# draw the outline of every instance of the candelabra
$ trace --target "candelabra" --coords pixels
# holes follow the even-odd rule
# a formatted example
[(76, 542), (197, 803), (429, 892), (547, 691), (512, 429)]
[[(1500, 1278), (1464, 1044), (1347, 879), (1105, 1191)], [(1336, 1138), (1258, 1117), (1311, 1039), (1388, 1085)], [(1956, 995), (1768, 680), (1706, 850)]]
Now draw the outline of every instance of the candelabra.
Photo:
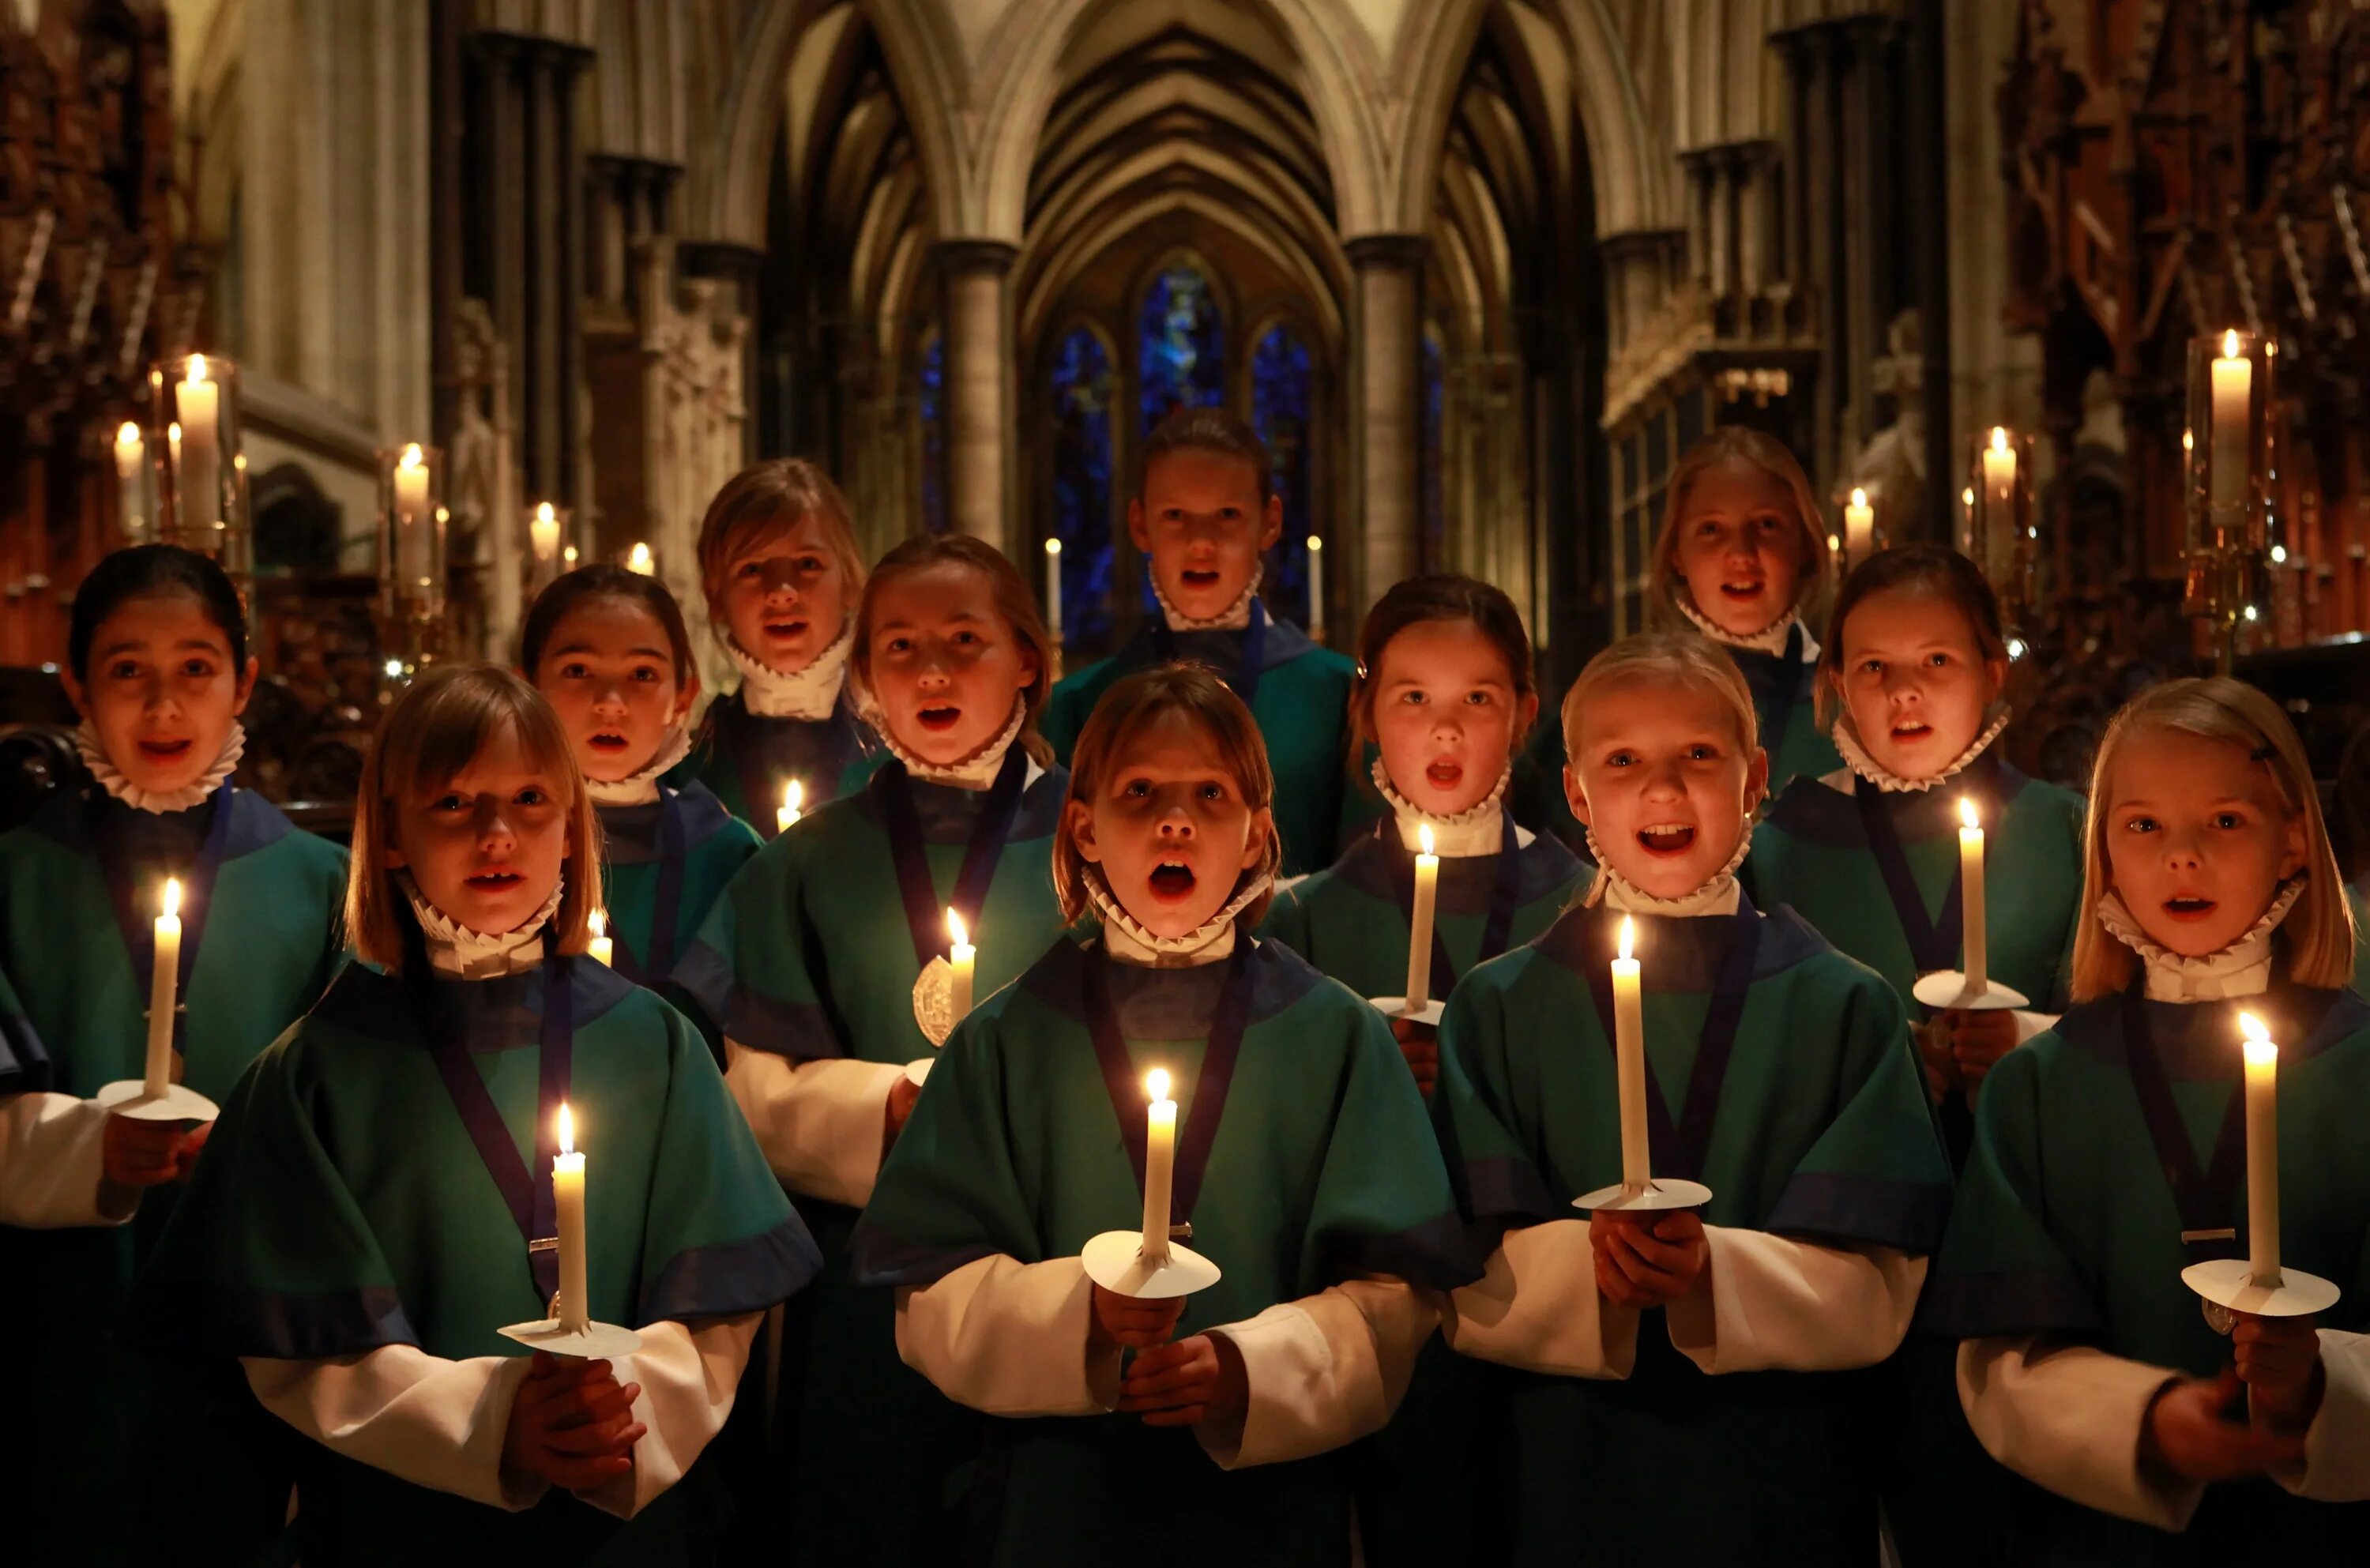
[(2033, 608), (2038, 535), (2035, 520), (2032, 436), (1995, 425), (1970, 441), (1966, 485), (1962, 493), (1959, 548), (1977, 564), (1999, 599), (2004, 620), (2012, 628), (2022, 628)]
[(445, 504), (446, 460), (443, 450), (415, 443), (377, 453), (378, 524), (376, 533), (381, 620), (392, 667), (398, 660), (406, 675), (441, 655), (446, 610), (449, 512)]
[(2189, 350), (2188, 421), (2183, 434), (2185, 612), (2214, 628), (2218, 668), (2226, 674), (2234, 663), (2239, 628), (2255, 616), (2265, 586), (2270, 542), (2269, 510), (2277, 343), (2270, 337), (2236, 330), (2192, 339)]

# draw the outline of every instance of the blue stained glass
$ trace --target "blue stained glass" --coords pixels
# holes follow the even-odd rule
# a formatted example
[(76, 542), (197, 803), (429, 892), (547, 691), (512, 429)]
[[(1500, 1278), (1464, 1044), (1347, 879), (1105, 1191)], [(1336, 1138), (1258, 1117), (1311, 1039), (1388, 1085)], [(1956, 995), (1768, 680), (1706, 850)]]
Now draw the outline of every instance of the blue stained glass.
[(1191, 265), (1179, 263), (1165, 269), (1148, 292), (1140, 317), (1140, 427), (1146, 433), (1179, 408), (1218, 406), (1225, 401), (1224, 331), (1217, 305), (1204, 274)]
[(1421, 486), (1422, 561), (1426, 571), (1444, 570), (1447, 518), (1444, 456), (1444, 354), (1438, 334), (1428, 330), (1422, 340), (1421, 386)]
[(1271, 610), (1308, 625), (1309, 584), (1307, 539), (1313, 525), (1311, 444), (1313, 424), (1314, 379), (1307, 343), (1289, 325), (1278, 324), (1264, 333), (1253, 349), (1251, 366), (1251, 421), (1269, 450), (1273, 490), (1283, 500), (1283, 531), (1270, 562), (1265, 599)]
[(944, 382), (944, 340), (942, 335), (933, 331), (925, 344), (919, 369), (919, 418), (921, 429), (921, 513), (924, 531), (935, 535), (947, 533), (949, 526), (946, 479), (946, 432)]
[(1099, 337), (1085, 327), (1074, 328), (1058, 344), (1053, 369), (1053, 533), (1062, 540), (1062, 606), (1065, 646), (1097, 652), (1110, 646), (1112, 628), (1115, 561), (1112, 519), (1113, 444), (1112, 418), (1114, 375), (1110, 356)]

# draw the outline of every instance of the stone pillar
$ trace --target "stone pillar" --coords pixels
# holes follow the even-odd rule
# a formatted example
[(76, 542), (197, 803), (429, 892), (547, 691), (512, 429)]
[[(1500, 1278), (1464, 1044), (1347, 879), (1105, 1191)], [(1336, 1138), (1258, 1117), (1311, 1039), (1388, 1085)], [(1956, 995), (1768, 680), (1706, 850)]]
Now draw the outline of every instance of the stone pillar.
[(1353, 624), (1385, 590), (1419, 570), (1421, 514), (1421, 311), (1424, 239), (1417, 235), (1378, 235), (1352, 239), (1346, 248), (1356, 276), (1352, 376), (1356, 397), (1352, 450), (1359, 480), (1361, 531), (1348, 624)]
[(1008, 515), (1013, 436), (1007, 395), (1010, 336), (1005, 281), (1018, 254), (1014, 247), (995, 240), (960, 240), (942, 243), (937, 252), (944, 293), (942, 322), (945, 348), (946, 490), (949, 528), (977, 536), (1012, 554)]

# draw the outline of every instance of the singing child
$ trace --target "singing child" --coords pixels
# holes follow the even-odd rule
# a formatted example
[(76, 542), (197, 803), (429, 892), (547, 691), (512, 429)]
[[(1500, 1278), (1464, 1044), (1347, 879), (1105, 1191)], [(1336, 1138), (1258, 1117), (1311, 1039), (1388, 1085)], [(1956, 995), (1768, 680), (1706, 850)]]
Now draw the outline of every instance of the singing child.
[(117, 1324), (135, 1270), (154, 1247), (212, 1126), (112, 1115), (91, 1097), (106, 1084), (143, 1078), (158, 915), (167, 879), (179, 882), (181, 928), (169, 1078), (219, 1103), (250, 1060), (317, 998), (339, 963), (344, 853), (231, 780), (246, 743), (240, 721), (258, 674), (236, 589), (214, 562), (179, 548), (149, 545), (108, 555), (86, 577), (74, 598), (63, 685), (83, 720), (75, 740), (84, 767), (51, 791), (29, 822), (0, 838), (0, 974), (12, 1051), (29, 1068), (13, 1094), (0, 1090), (0, 1317), (14, 1343), (41, 1347), (20, 1362), (11, 1400), (25, 1441), (1, 1485), (12, 1537), (28, 1561), (115, 1561), (140, 1541), (186, 1540), (196, 1528), (234, 1552), (277, 1534), (287, 1488), (242, 1440), (167, 1404), (180, 1398), (118, 1344)]
[[(1496, 1520), (1506, 1534), (1481, 1561), (1567, 1562), (1576, 1541), (1607, 1561), (1835, 1562), (1874, 1553), (1877, 1490), (1848, 1371), (1881, 1362), (1900, 1342), (1950, 1203), (1950, 1171), (1927, 1108), (1902, 1003), (1888, 986), (1788, 913), (1760, 914), (1734, 881), (1767, 775), (1750, 691), (1734, 666), (1703, 638), (1661, 632), (1624, 640), (1593, 659), (1564, 700), (1570, 801), (1601, 868), (1586, 899), (1536, 941), (1467, 974), (1447, 1008), (1435, 1117), (1468, 1214), (1493, 1251), (1483, 1282), (1455, 1293), (1444, 1326), (1457, 1351), (1513, 1367)], [(1642, 978), (1643, 1113), (1652, 1176), (1708, 1185), (1702, 1212), (1573, 1214), (1573, 1199), (1625, 1180), (1610, 964), (1624, 919), (1632, 922)]]
[[(1212, 671), (1172, 665), (1136, 673), (1110, 687), (1079, 740), (1053, 865), (1064, 913), (1100, 923), (1091, 941), (1060, 939), (956, 1032), (883, 1172), (856, 1238), (858, 1277), (896, 1287), (898, 1348), (949, 1396), (995, 1418), (972, 1503), (992, 1561), (1010, 1564), (1232, 1562), (1348, 1563), (1350, 1485), (1334, 1449), (1385, 1424), (1436, 1317), (1432, 1289), (1472, 1277), (1421, 1099), (1376, 1010), (1281, 946), (1251, 938), (1278, 863), (1271, 776), (1252, 714)], [(1079, 1251), (1098, 1232), (1141, 1232), (1147, 1130), (1146, 1075), (1168, 1072), (1179, 1118), (1169, 1217), (1223, 1273), (1214, 1286), (1187, 1297), (1133, 1300), (1089, 1282)]]
[(845, 1274), (845, 1239), (920, 1090), (907, 1065), (929, 1059), (953, 1022), (949, 908), (955, 909), (976, 952), (972, 996), (981, 1001), (1022, 972), (1065, 924), (1048, 869), (1067, 776), (1049, 760), (1034, 726), (1047, 689), (1049, 643), (1028, 585), (1001, 553), (976, 539), (951, 536), (911, 538), (887, 554), (868, 582), (855, 633), (854, 672), (891, 759), (862, 790), (807, 816), (758, 855), (724, 893), (679, 974), (724, 1027), (731, 1088), (776, 1171), (800, 1200), (831, 1263), (821, 1287), (792, 1308), (780, 1401), (795, 1470), (794, 1516), (803, 1549), (830, 1562), (905, 1562), (960, 1547), (961, 1520), (941, 1497), (944, 1478), (975, 1452), (975, 1425), (896, 1358), (888, 1293), (856, 1289)]
[(1218, 409), (1179, 409), (1146, 437), (1140, 455), (1138, 494), (1128, 505), (1129, 537), (1143, 553), (1159, 612), (1111, 657), (1076, 671), (1056, 687), (1045, 719), (1046, 737), (1064, 759), (1105, 692), (1122, 676), (1154, 663), (1190, 660), (1214, 667), (1251, 709), (1260, 727), (1277, 781), (1276, 822), (1283, 843), (1283, 876), (1306, 874), (1329, 863), (1347, 820), (1366, 814), (1343, 774), (1348, 704), (1355, 669), (1347, 658), (1315, 645), (1296, 626), (1274, 619), (1259, 595), (1264, 553), (1280, 538), (1284, 514), (1263, 443), (1247, 422)]
[(605, 931), (614, 944), (613, 963), (628, 978), (689, 1002), (673, 978), (674, 966), (729, 881), (760, 847), (760, 839), (696, 778), (665, 780), (691, 749), (686, 720), (700, 686), (687, 628), (674, 598), (657, 578), (603, 564), (569, 572), (542, 592), (530, 610), (523, 633), (522, 667), (557, 710), (585, 780), (600, 828)]
[[(719, 1523), (694, 1469), (725, 1416), (758, 1319), (819, 1266), (813, 1245), (765, 1166), (695, 1028), (656, 996), (582, 955), (600, 889), (594, 815), (560, 721), (531, 686), (505, 670), (447, 664), (424, 672), (385, 717), (360, 783), (346, 919), (358, 956), (312, 1010), (257, 1060), (228, 1095), (219, 1133), (140, 1288), (133, 1314), (146, 1341), (239, 1363), (258, 1401), (319, 1447), (298, 1487), (297, 1543), (304, 1562), (647, 1562), (693, 1559)], [(559, 1277), (553, 1172), (565, 1104), (581, 1154), (589, 1318), (639, 1330), (639, 1348), (604, 1362), (532, 1355), (498, 1331), (548, 1317)]]
[(713, 701), (702, 721), (691, 756), (667, 778), (670, 783), (701, 782), (730, 812), (768, 840), (778, 831), (788, 787), (796, 784), (800, 807), (807, 811), (857, 789), (884, 758), (846, 684), (852, 642), (850, 608), (863, 593), (865, 572), (846, 502), (821, 467), (804, 458), (774, 458), (742, 471), (718, 492), (700, 525), (697, 551), (709, 624), (742, 677), (739, 686)]
[[(1974, 1143), (1922, 1323), (1957, 1340), (1960, 1394), (1974, 1430), (1996, 1458), (2034, 1482), (2011, 1525), (2017, 1560), (2099, 1564), (2221, 1563), (2272, 1547), (2303, 1559), (2353, 1551), (2370, 1526), (2370, 1165), (2364, 1165), (2360, 1108), (2370, 1101), (2370, 1007), (2350, 990), (2354, 933), (2307, 760), (2295, 730), (2272, 698), (2235, 679), (2175, 680), (2139, 696), (2110, 723), (2095, 761), (2069, 1008), (2054, 1028), (1994, 1066), (1977, 1102)], [(2276, 1043), (2278, 1265), (2334, 1281), (2343, 1292), (2323, 1318), (2238, 1316), (2225, 1338), (2181, 1276), (2192, 1262), (2250, 1254), (2241, 1013), (2252, 1013)]]

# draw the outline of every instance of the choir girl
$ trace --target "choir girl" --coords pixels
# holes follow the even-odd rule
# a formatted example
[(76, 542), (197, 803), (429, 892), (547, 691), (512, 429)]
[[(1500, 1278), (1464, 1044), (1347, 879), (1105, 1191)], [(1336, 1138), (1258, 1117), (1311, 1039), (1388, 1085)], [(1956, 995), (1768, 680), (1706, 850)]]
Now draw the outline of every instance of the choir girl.
[[(1750, 689), (1718, 648), (1690, 634), (1651, 634), (1620, 641), (1591, 662), (1564, 701), (1570, 801), (1600, 868), (1588, 895), (1537, 940), (1466, 975), (1444, 1019), (1436, 1121), (1467, 1212), (1491, 1251), (1483, 1281), (1455, 1293), (1444, 1326), (1457, 1351), (1514, 1368), (1501, 1440), (1499, 1541), (1480, 1561), (1568, 1562), (1578, 1542), (1605, 1561), (1834, 1562), (1873, 1553), (1877, 1525), (1870, 1435), (1851, 1420), (1857, 1369), (1883, 1360), (1900, 1342), (1948, 1209), (1950, 1175), (1925, 1101), (1902, 1004), (1889, 986), (1787, 913), (1759, 913), (1734, 880), (1766, 777)], [(1632, 922), (1642, 982), (1643, 1096), (1639, 1118), (1653, 1176), (1708, 1185), (1702, 1211), (1573, 1216), (1573, 1199), (1625, 1179), (1611, 964), (1623, 924)]]
[[(2359, 1549), (2364, 1508), (2330, 1505), (2370, 1497), (2370, 1167), (2364, 1163), (2360, 1108), (2370, 1100), (2370, 1007), (2352, 992), (2353, 926), (2305, 752), (2286, 716), (2260, 691), (2226, 678), (2175, 680), (2141, 695), (2111, 722), (2095, 762), (2069, 1008), (2051, 1032), (1999, 1059), (1977, 1101), (1974, 1143), (1923, 1321), (1958, 1341), (1959, 1389), (1973, 1428), (1995, 1458), (2034, 1482), (2012, 1522), (2015, 1560), (2074, 1563), (2208, 1563), (2271, 1551), (2300, 1557)], [(2225, 1338), (2181, 1277), (2187, 1264), (2251, 1252), (2248, 1117), (2242, 1088), (2242, 1013), (2252, 1013), (2276, 1043), (2278, 1263), (2336, 1282), (2343, 1294), (2321, 1320), (2238, 1315)]]
[(807, 810), (857, 789), (884, 758), (846, 682), (853, 643), (851, 611), (864, 587), (865, 573), (846, 501), (829, 477), (806, 458), (775, 458), (745, 469), (719, 490), (700, 525), (697, 552), (708, 620), (741, 676), (740, 685), (710, 704), (690, 755), (666, 779), (678, 786), (696, 778), (732, 814), (769, 839), (778, 831), (787, 788), (794, 783)]
[(230, 581), (210, 559), (175, 547), (147, 546), (110, 554), (92, 570), (75, 594), (63, 684), (83, 721), (75, 739), (83, 767), (50, 791), (30, 821), (0, 838), (0, 1004), (12, 1055), (28, 1066), (14, 1092), (0, 1087), (0, 1325), (12, 1343), (41, 1349), (19, 1361), (10, 1402), (22, 1442), (0, 1485), (15, 1545), (28, 1562), (119, 1561), (135, 1535), (153, 1542), (201, 1529), (232, 1551), (271, 1539), (285, 1514), (286, 1488), (238, 1431), (186, 1404), (195, 1390), (165, 1381), (120, 1346), (116, 1329), (134, 1270), (153, 1247), (212, 1131), (210, 1124), (140, 1121), (111, 1113), (91, 1097), (106, 1084), (143, 1078), (158, 917), (167, 878), (178, 880), (180, 932), (168, 1078), (220, 1102), (250, 1060), (319, 997), (341, 959), (338, 916), (346, 856), (231, 780), (246, 745), (240, 721), (257, 679), (241, 605)]
[(1242, 420), (1216, 409), (1187, 409), (1174, 414), (1145, 439), (1140, 458), (1138, 493), (1127, 509), (1130, 537), (1141, 552), (1160, 612), (1111, 657), (1079, 669), (1058, 684), (1046, 713), (1045, 733), (1064, 759), (1105, 691), (1125, 674), (1156, 663), (1191, 659), (1217, 669), (1258, 720), (1277, 780), (1276, 815), (1283, 844), (1283, 875), (1302, 875), (1329, 864), (1346, 820), (1370, 815), (1343, 774), (1348, 704), (1354, 671), (1349, 659), (1314, 644), (1296, 626), (1275, 619), (1260, 596), (1263, 554), (1277, 542), (1283, 525), (1283, 498), (1274, 490), (1268, 453), (1256, 432)]
[(852, 669), (891, 759), (860, 790), (806, 816), (749, 863), (726, 891), (677, 974), (723, 1026), (732, 1090), (768, 1159), (814, 1225), (832, 1267), (817, 1291), (792, 1307), (781, 1401), (794, 1453), (800, 1536), (823, 1562), (901, 1563), (949, 1549), (961, 1518), (941, 1502), (947, 1476), (973, 1452), (973, 1424), (896, 1359), (887, 1292), (858, 1291), (845, 1277), (843, 1243), (920, 1090), (908, 1064), (927, 1061), (955, 1019), (949, 907), (974, 947), (972, 994), (983, 999), (1020, 974), (1065, 924), (1048, 870), (1066, 779), (1035, 732), (1050, 664), (1047, 638), (1027, 583), (1001, 554), (975, 538), (919, 536), (895, 548), (873, 569), (856, 623)]
[[(1272, 780), (1252, 714), (1212, 671), (1168, 665), (1113, 684), (1079, 739), (1053, 868), (1064, 911), (1099, 926), (1084, 944), (1064, 936), (957, 1031), (885, 1167), (856, 1237), (858, 1277), (897, 1288), (897, 1343), (907, 1361), (993, 1421), (974, 1505), (993, 1561), (1005, 1563), (1349, 1562), (1352, 1539), (1346, 1476), (1331, 1451), (1383, 1425), (1436, 1318), (1435, 1289), (1468, 1279), (1448, 1183), (1407, 1069), (1375, 1009), (1278, 944), (1251, 938), (1278, 864)], [(1098, 1232), (1140, 1230), (1150, 1075), (1168, 1073), (1178, 1129), (1169, 1219), (1223, 1274), (1193, 1296), (1139, 1301), (1087, 1279), (1079, 1251)]]

